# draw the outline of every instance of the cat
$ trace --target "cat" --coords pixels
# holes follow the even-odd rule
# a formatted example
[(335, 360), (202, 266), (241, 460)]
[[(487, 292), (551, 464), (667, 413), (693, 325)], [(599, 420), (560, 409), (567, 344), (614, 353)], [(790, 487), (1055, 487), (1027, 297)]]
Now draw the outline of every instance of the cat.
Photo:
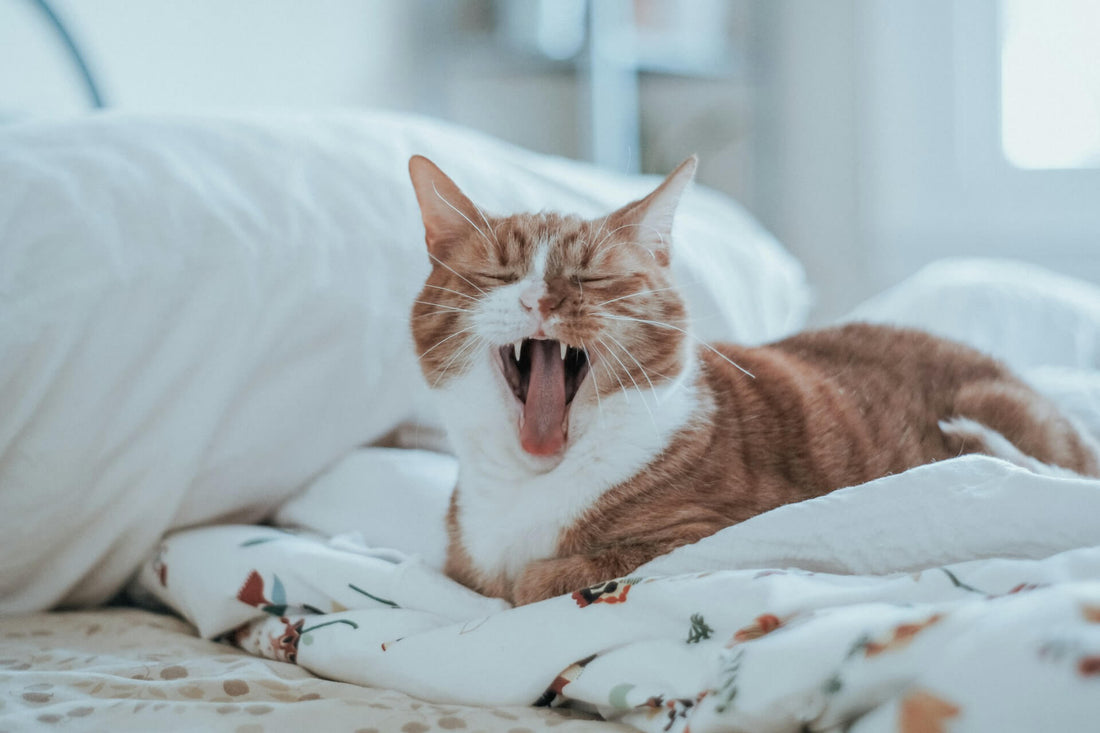
[(433, 267), (411, 312), (411, 329), (421, 369), (436, 398), (461, 470), (447, 516), (447, 575), (484, 594), (526, 604), (620, 577), (659, 555), (769, 510), (916, 466), (972, 452), (985, 452), (1035, 467), (1098, 475), (1097, 450), (1055, 407), (987, 355), (922, 332), (859, 323), (805, 333), (757, 348), (726, 344), (702, 345), (690, 335), (686, 307), (670, 276), (671, 230), (678, 201), (695, 174), (696, 158), (688, 158), (649, 195), (593, 221), (556, 213), (489, 216), (431, 161), (416, 155), (408, 162)]

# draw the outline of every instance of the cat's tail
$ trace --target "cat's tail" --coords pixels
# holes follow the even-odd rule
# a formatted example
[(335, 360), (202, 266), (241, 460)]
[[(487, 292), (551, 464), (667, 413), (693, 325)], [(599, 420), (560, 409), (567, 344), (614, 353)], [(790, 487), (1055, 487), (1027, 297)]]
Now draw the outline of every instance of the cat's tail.
[(1100, 477), (1100, 444), (1079, 422), (1059, 411), (1052, 402), (1021, 383), (999, 381), (994, 383), (978, 383), (962, 388), (955, 399), (955, 417), (938, 422), (945, 437), (965, 451), (976, 450), (1002, 459), (1041, 474), (1056, 476), (1083, 476)]

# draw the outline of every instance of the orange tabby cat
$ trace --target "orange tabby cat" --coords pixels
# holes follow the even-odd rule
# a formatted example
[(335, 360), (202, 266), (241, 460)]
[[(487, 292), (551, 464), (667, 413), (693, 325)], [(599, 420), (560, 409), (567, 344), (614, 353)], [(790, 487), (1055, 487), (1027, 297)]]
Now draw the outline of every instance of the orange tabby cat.
[(1094, 476), (1098, 467), (1095, 450), (1054, 407), (993, 360), (965, 347), (915, 331), (859, 324), (803, 334), (761, 347), (701, 346), (690, 337), (684, 304), (670, 278), (670, 233), (677, 202), (695, 170), (695, 158), (686, 161), (648, 196), (595, 221), (552, 213), (488, 216), (433, 164), (418, 155), (410, 160), (410, 173), (420, 206), (433, 267), (412, 314), (412, 330), (423, 373), (436, 395), (461, 468), (448, 517), (448, 574), (474, 589), (522, 604), (577, 590), (630, 572), (650, 559), (775, 507), (967, 452), (986, 452), (1041, 469), (1047, 464)]

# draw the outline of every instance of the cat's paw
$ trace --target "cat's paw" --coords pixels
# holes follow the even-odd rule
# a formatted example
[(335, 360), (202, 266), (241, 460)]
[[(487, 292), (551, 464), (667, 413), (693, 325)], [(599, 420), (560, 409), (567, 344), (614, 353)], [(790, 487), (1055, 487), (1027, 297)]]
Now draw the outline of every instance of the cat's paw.
[(512, 590), (512, 598), (515, 605), (523, 605), (570, 593), (592, 585), (605, 579), (604, 575), (606, 571), (600, 569), (592, 559), (584, 556), (575, 555), (565, 557), (534, 561), (527, 566), (517, 579)]

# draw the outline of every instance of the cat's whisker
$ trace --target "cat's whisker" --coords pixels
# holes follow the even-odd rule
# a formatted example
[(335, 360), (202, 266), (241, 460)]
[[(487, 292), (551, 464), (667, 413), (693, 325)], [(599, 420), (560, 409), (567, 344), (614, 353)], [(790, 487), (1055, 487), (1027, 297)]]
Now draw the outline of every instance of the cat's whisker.
[(455, 351), (446, 363), (439, 374), (433, 382), (432, 387), (434, 389), (460, 357), (465, 355), (473, 350), (485, 340), (483, 338), (475, 334), (468, 342)]
[(677, 289), (670, 285), (669, 287), (659, 288), (635, 292), (622, 296), (604, 301), (600, 303), (593, 304), (593, 307), (599, 307), (630, 298), (662, 292)]
[(603, 313), (599, 317), (615, 320), (630, 321), (675, 330), (685, 335), (724, 360), (737, 369), (751, 378), (755, 379), (755, 375), (726, 356), (712, 346), (688, 331), (670, 324), (656, 321), (626, 316), (622, 316)]
[[(631, 381), (638, 396), (650, 417), (655, 432), (659, 434), (659, 431), (654, 414), (641, 389), (626, 366), (602, 338), (596, 339), (616, 361), (622, 368), (627, 377)], [(626, 392), (625, 386), (617, 374), (615, 375), (624, 391)]]
[(482, 238), (491, 247), (493, 243), (485, 233), (468, 217), (460, 210), (440, 193), (433, 182), (433, 190), (437, 197), (450, 208), (458, 214), (477, 231)]
[(437, 318), (441, 316), (449, 316), (454, 317), (454, 310), (439, 309), (441, 310), (426, 310), (425, 313), (419, 313), (416, 315), (409, 318), (409, 322), (419, 321), (422, 318)]
[(615, 377), (614, 373), (606, 361), (602, 360), (599, 365), (603, 371), (607, 379), (606, 380), (610, 387), (612, 381)]
[(610, 218), (607, 216), (603, 216), (600, 221), (600, 227), (594, 235), (591, 240), (596, 241), (604, 231)]
[(597, 399), (598, 411), (601, 424), (603, 423), (603, 417), (602, 402), (599, 390), (599, 386), (596, 377), (594, 366), (591, 359), (591, 353), (582, 339), (580, 342), (581, 347), (588, 356), (589, 354), (589, 371), (592, 375), (595, 394)]
[(488, 231), (493, 234), (493, 242), (499, 244), (499, 242), (496, 238), (495, 232), (484, 211), (478, 205), (471, 202), (479, 215), (485, 224)]
[[(653, 226), (642, 224), (625, 224), (609, 232), (597, 246), (593, 253), (593, 256), (599, 256), (604, 248), (604, 243), (608, 241), (614, 234), (623, 229), (632, 228), (631, 227), (652, 230), (657, 236), (663, 248), (666, 244), (663, 232)], [(625, 245), (632, 245), (641, 247), (656, 261), (656, 255), (652, 249), (632, 240), (627, 240), (620, 242), (614, 242), (609, 245), (609, 249)]]
[[(598, 366), (602, 369), (606, 376), (609, 384), (614, 380), (618, 382), (625, 395), (626, 389), (621, 380), (618, 378), (607, 359), (602, 357), (596, 362), (590, 361), (593, 376), (596, 373), (594, 367)], [(603, 420), (603, 415), (601, 411), (601, 424)], [(604, 351), (608, 351), (605, 344)], [(593, 352), (599, 355), (598, 351)]]
[(647, 382), (656, 402), (660, 401), (658, 397), (654, 386), (648, 374), (636, 357), (620, 342), (612, 334), (608, 333), (605, 335), (614, 342), (636, 365)]
[[(598, 311), (593, 313), (593, 317), (614, 320), (636, 321), (674, 328), (678, 330), (683, 330), (671, 324), (681, 324), (687, 328), (695, 320), (692, 316), (686, 315), (677, 318), (673, 318), (663, 321), (656, 322), (633, 316), (624, 314), (612, 313), (605, 311)], [(685, 334), (696, 338), (692, 333)]]
[[(612, 242), (606, 245), (601, 249), (601, 253), (605, 253), (610, 252), (619, 247), (628, 246), (633, 246), (642, 248), (652, 259), (656, 260), (656, 254), (651, 248), (639, 242), (632, 240), (623, 240), (625, 241)], [(639, 225), (630, 225), (634, 227)]]
[(610, 231), (597, 243), (593, 252), (593, 256), (598, 255), (600, 252), (604, 244), (616, 233), (621, 230), (636, 225), (630, 224), (626, 224), (618, 227)]
[[(626, 390), (625, 385), (615, 372), (611, 369), (609, 365), (604, 365), (607, 372), (609, 376), (614, 377), (619, 384), (621, 389), (625, 394)], [(602, 340), (596, 339), (605, 347), (605, 351), (610, 354), (610, 349), (606, 348), (606, 344), (603, 344)]]
[(410, 322), (419, 320), (423, 318), (443, 316), (452, 314), (452, 311), (448, 310), (437, 310), (428, 312), (420, 313), (410, 318)]
[(482, 289), (465, 277), (456, 271), (437, 257), (429, 252), (429, 257), (437, 263), (457, 276), (483, 295), (487, 295), (486, 291)]
[(466, 313), (472, 312), (472, 309), (466, 308), (428, 301), (416, 300), (414, 302), (418, 304), (429, 306), (451, 311)]
[(425, 284), (425, 287), (445, 291), (473, 301), (478, 303), (478, 299), (468, 294), (448, 288), (429, 284)]
[[(596, 242), (598, 239), (601, 243), (600, 235), (603, 234), (609, 221), (609, 216), (603, 216), (600, 221), (600, 227), (591, 238), (590, 242), (586, 242), (586, 246), (592, 242)], [(595, 256), (598, 252), (599, 243), (592, 250), (590, 256)]]
[(447, 336), (429, 348), (418, 357), (422, 359), (427, 355), (443, 344), (451, 339), (473, 330), (475, 326), (470, 326), (460, 330)]

